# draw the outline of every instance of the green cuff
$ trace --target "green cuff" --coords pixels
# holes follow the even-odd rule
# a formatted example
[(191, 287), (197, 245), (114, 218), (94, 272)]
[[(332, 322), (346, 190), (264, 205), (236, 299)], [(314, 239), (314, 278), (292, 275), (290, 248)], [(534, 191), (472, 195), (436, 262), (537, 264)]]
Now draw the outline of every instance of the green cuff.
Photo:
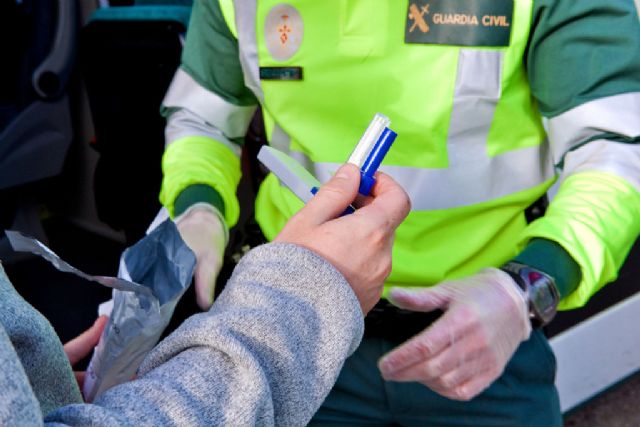
[(196, 184), (187, 187), (179, 194), (174, 203), (174, 216), (177, 217), (185, 211), (191, 206), (196, 203), (205, 202), (210, 204), (219, 210), (224, 218), (225, 212), (225, 207), (223, 199), (215, 189), (205, 184)]
[(533, 267), (551, 276), (555, 279), (561, 299), (571, 294), (578, 286), (582, 278), (580, 267), (572, 257), (558, 243), (545, 239), (532, 239), (520, 254), (515, 257), (514, 261)]

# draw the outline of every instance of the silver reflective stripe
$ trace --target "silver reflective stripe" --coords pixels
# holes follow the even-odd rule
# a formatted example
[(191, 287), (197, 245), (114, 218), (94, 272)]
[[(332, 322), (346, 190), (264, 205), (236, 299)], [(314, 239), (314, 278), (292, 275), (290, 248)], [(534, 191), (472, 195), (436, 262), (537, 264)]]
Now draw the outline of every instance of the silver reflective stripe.
[(203, 136), (211, 138), (218, 142), (222, 143), (230, 149), (235, 154), (239, 157), (241, 153), (241, 147), (231, 141), (218, 129), (208, 124), (199, 116), (187, 109), (181, 109), (174, 112), (169, 116), (165, 130), (165, 136), (166, 146), (177, 140), (185, 137), (194, 136)]
[[(391, 176), (408, 192), (412, 202), (412, 210), (432, 210), (456, 208), (489, 201), (531, 188), (553, 178), (555, 173), (548, 151), (548, 144), (545, 142), (539, 146), (513, 150), (492, 158), (486, 156), (468, 159), (463, 163), (444, 169), (430, 169), (396, 166), (383, 166), (379, 169)], [(291, 155), (313, 173), (321, 182), (325, 183), (342, 164), (323, 162), (314, 163), (302, 153), (292, 151)]]
[(289, 135), (275, 122), (272, 133), (269, 139), (269, 145), (277, 149), (286, 153), (290, 152), (290, 147), (291, 139)]
[(605, 140), (594, 140), (575, 150), (571, 151), (566, 155), (561, 179), (575, 173), (589, 171), (598, 171), (610, 173), (624, 179), (640, 192), (640, 144), (628, 144)]
[(244, 77), (246, 87), (250, 88), (262, 104), (264, 99), (259, 77), (259, 65), (257, 49), (256, 24), (257, 3), (256, 0), (234, 0), (236, 25), (238, 36), (239, 55)]
[[(514, 150), (493, 158), (484, 157), (477, 159), (470, 159), (464, 164), (444, 169), (426, 169), (396, 166), (383, 166), (379, 169), (391, 176), (408, 192), (412, 202), (412, 210), (416, 211), (458, 208), (492, 200), (531, 188), (553, 178), (555, 173), (552, 164), (548, 160), (547, 143), (540, 146)], [(326, 182), (341, 164), (334, 163), (316, 163), (314, 172), (321, 182)], [(532, 167), (532, 165), (543, 165), (543, 167)]]
[(309, 171), (314, 171), (314, 165), (313, 161), (303, 153), (291, 150), (291, 137), (282, 129), (278, 123), (274, 123), (274, 127), (271, 135), (269, 139), (269, 144), (270, 146), (290, 155), (294, 159)]
[(246, 133), (248, 126), (257, 107), (253, 105), (247, 106), (238, 106), (227, 101), (201, 85), (182, 69), (178, 69), (163, 101), (163, 107), (170, 110), (177, 109), (188, 109), (203, 119), (203, 121), (217, 128), (228, 138), (243, 137)]
[(545, 124), (552, 147), (553, 160), (556, 164), (560, 162), (566, 153), (586, 140), (605, 133), (611, 133), (627, 137), (635, 137), (640, 136), (640, 92), (633, 92), (602, 98), (582, 104), (557, 116), (545, 120)]
[(502, 51), (489, 51), (461, 49), (459, 53), (456, 82), (454, 92), (453, 107), (450, 119), (447, 141), (447, 147), (449, 168), (456, 168), (470, 162), (480, 161), (487, 158), (487, 139), (497, 104), (500, 98), (501, 89)]
[[(412, 210), (417, 211), (457, 208), (485, 202), (529, 189), (553, 178), (555, 173), (548, 151), (548, 145), (546, 142), (539, 146), (513, 150), (492, 158), (486, 156), (475, 159), (471, 158), (462, 163), (445, 169), (428, 169), (398, 166), (383, 166), (379, 169), (390, 175), (405, 189), (412, 201)], [(302, 153), (292, 151), (291, 155), (308, 169), (322, 182), (326, 182), (342, 164), (336, 163), (320, 162), (314, 163)]]

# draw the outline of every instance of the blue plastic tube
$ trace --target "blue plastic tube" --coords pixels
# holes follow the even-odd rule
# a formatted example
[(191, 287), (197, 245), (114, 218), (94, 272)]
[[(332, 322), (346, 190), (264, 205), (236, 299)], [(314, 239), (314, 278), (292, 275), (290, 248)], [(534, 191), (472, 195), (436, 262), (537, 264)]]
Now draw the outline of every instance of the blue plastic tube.
[(375, 183), (375, 174), (384, 158), (397, 136), (397, 133), (388, 128), (385, 128), (376, 142), (373, 148), (366, 159), (361, 168), (361, 180), (359, 188), (359, 193), (366, 196), (370, 194), (371, 189)]

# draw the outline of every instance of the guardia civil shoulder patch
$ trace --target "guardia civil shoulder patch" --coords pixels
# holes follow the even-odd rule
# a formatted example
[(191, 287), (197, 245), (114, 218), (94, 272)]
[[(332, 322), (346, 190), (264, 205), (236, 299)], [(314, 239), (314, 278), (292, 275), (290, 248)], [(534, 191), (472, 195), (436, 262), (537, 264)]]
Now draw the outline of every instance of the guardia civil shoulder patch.
[(514, 0), (410, 0), (405, 28), (405, 43), (471, 46), (486, 46), (499, 47), (508, 46), (510, 42)]
[(278, 61), (285, 61), (293, 56), (299, 49), (302, 41), (303, 33), (303, 22), (300, 13), (293, 6), (286, 4), (278, 4), (271, 9), (266, 17), (265, 26), (265, 40), (266, 46), (271, 56)]

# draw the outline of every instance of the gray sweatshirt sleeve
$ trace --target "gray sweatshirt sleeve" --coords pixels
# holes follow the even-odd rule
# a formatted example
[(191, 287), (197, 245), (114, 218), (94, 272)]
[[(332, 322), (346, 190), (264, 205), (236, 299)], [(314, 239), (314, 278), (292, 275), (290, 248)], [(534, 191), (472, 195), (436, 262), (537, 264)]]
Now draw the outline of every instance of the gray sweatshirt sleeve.
[[(0, 324), (10, 342), (1, 344), (2, 351), (6, 350), (11, 354), (16, 353), (21, 366), (28, 378), (28, 383), (24, 386), (31, 389), (36, 398), (43, 413), (47, 413), (57, 408), (74, 403), (82, 402), (82, 397), (68, 360), (59, 339), (52, 326), (46, 318), (21, 297), (13, 287), (0, 264)], [(11, 376), (15, 374), (12, 370), (7, 368), (3, 361), (0, 376), (5, 375)], [(0, 425), (8, 425), (10, 419), (0, 415)], [(7, 388), (0, 388), (0, 395), (7, 392)], [(0, 405), (3, 409), (12, 407)]]
[(344, 278), (333, 266), (312, 252), (291, 244), (272, 243), (255, 249), (245, 256), (235, 271), (225, 290), (209, 312), (193, 316), (171, 335), (157, 346), (141, 366), (138, 379), (114, 388), (103, 395), (92, 405), (71, 405), (53, 412), (46, 418), (46, 422), (73, 425), (225, 425), (236, 426), (265, 425), (272, 426), (305, 425), (320, 405), (334, 383), (346, 357), (355, 350), (363, 334), (363, 317), (357, 298)]

